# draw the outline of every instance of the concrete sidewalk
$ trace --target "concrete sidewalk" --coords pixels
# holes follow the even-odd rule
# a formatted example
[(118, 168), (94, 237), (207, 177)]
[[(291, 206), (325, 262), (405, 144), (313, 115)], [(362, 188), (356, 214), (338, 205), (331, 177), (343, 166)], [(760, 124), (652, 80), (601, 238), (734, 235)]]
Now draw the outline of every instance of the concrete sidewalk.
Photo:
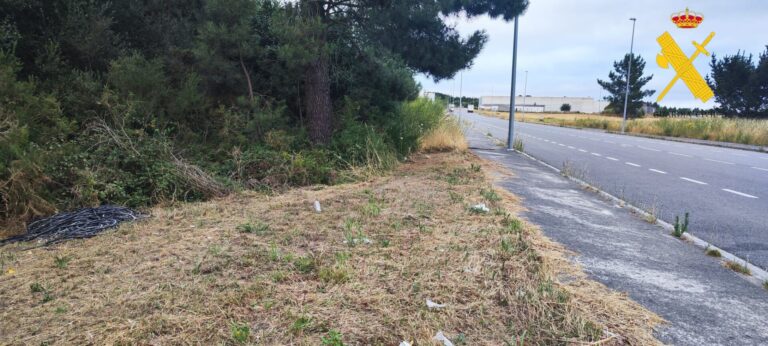
[(527, 210), (522, 216), (540, 226), (545, 235), (579, 254), (574, 258), (592, 278), (615, 290), (625, 292), (633, 299), (670, 322), (656, 330), (657, 338), (666, 344), (685, 345), (768, 345), (768, 291), (749, 282), (731, 270), (724, 268), (720, 260), (707, 256), (698, 248), (673, 237), (660, 227), (650, 224), (614, 202), (604, 200), (594, 193), (583, 190), (579, 185), (559, 175), (549, 168), (520, 154), (508, 152), (477, 131), (469, 129), (467, 135), (472, 150), (481, 157), (497, 162), (511, 170), (515, 176), (498, 183), (501, 187), (520, 196)]

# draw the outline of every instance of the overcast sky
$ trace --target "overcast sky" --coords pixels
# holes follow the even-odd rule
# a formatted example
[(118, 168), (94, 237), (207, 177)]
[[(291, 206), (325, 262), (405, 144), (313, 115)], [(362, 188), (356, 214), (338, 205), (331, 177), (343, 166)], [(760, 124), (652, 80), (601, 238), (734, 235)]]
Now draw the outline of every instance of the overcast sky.
[[(755, 60), (768, 44), (768, 0), (703, 0), (693, 1), (665, 0), (634, 1), (596, 0), (530, 0), (530, 5), (526, 13), (520, 18), (519, 31), (517, 94), (524, 93), (525, 71), (529, 71), (527, 93), (534, 96), (587, 96), (597, 98), (605, 95), (595, 79), (606, 79), (613, 62), (622, 58), (629, 50), (632, 27), (631, 17), (637, 18), (634, 49), (646, 62), (645, 73), (654, 75), (647, 86), (660, 92), (675, 75), (675, 71), (662, 69), (656, 65), (656, 56), (660, 50), (655, 38), (668, 30), (688, 55), (694, 52), (692, 41), (702, 42), (711, 31), (717, 33), (706, 49), (719, 56), (734, 54), (739, 50), (753, 54)], [(468, 34), (476, 30), (486, 30), (489, 41), (470, 69), (463, 71), (463, 92), (465, 96), (509, 95), (513, 33), (513, 24), (484, 17), (469, 19), (461, 18), (448, 18), (462, 34)], [(661, 105), (707, 108), (715, 105), (713, 101), (704, 104), (694, 98), (682, 82), (678, 82)], [(672, 13), (683, 11), (687, 8), (704, 16), (704, 22), (696, 29), (679, 29), (669, 20)], [(446, 80), (436, 84), (428, 76), (416, 76), (424, 90), (459, 95), (459, 75), (453, 80)], [(709, 74), (709, 57), (701, 55), (694, 63), (701, 75)], [(655, 101), (656, 94), (648, 100)]]

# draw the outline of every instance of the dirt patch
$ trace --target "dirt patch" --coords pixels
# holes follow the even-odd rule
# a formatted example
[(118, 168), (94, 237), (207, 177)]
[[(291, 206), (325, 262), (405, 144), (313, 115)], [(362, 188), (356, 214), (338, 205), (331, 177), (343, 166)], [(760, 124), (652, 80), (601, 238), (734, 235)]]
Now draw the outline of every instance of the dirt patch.
[[(223, 343), (329, 345), (347, 344), (392, 345), (405, 340), (427, 345), (439, 329), (458, 345), (545, 344), (655, 344), (651, 328), (661, 320), (621, 294), (590, 280), (566, 258), (566, 250), (542, 237), (537, 229), (514, 216), (522, 208), (514, 196), (493, 188), (491, 176), (500, 177), (494, 166), (469, 154), (448, 153), (416, 156), (389, 176), (355, 184), (297, 189), (275, 197), (247, 193), (207, 202), (154, 209), (152, 218), (91, 239), (69, 242), (52, 247), (19, 252), (24, 244), (0, 248), (0, 344), (201, 344)], [(484, 202), (491, 212), (475, 213), (471, 207)], [(427, 308), (427, 299), (447, 306), (437, 309)], [(320, 201), (322, 212), (314, 211), (314, 200)]]

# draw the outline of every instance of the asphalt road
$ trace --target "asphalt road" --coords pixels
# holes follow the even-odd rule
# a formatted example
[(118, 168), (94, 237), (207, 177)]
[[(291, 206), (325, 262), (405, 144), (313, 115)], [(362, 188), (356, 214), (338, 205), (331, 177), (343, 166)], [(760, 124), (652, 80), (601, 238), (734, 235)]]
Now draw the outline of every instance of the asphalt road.
[[(654, 210), (660, 219), (673, 224), (675, 216), (689, 212), (691, 233), (762, 268), (768, 268), (768, 154), (709, 146), (610, 134), (599, 131), (581, 130), (517, 122), (516, 127), (517, 135), (523, 140), (525, 152), (555, 167), (562, 168), (566, 165), (581, 179), (646, 210)], [(507, 121), (464, 112), (457, 112), (463, 120), (472, 123), (475, 129), (505, 141), (507, 136)]]

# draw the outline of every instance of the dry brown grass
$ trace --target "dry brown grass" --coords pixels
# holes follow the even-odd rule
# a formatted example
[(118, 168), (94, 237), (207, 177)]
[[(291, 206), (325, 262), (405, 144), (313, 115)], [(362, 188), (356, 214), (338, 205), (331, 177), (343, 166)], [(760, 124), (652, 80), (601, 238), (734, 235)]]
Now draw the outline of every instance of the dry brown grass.
[[(479, 165), (490, 165), (469, 154), (444, 153), (415, 156), (391, 175), (349, 185), (296, 189), (275, 197), (246, 193), (207, 202), (153, 209), (153, 217), (91, 239), (72, 241), (47, 248), (19, 251), (25, 245), (0, 247), (0, 340), (0, 344), (237, 344), (236, 329), (249, 331), (243, 343), (266, 345), (318, 345), (330, 331), (339, 331), (347, 345), (394, 345), (405, 339), (426, 345), (438, 330), (473, 345), (530, 344), (656, 344), (651, 328), (661, 320), (626, 297), (588, 279), (565, 258), (565, 250), (544, 238), (537, 229), (513, 216), (521, 207), (515, 197), (501, 191), (491, 192), (491, 180)], [(480, 202), (488, 203), (494, 211), (488, 214), (471, 214), (468, 207)], [(426, 298), (448, 306), (442, 310), (428, 310), (425, 305)], [(322, 214), (312, 210), (315, 199), (322, 203)]]
[(461, 127), (456, 119), (452, 117), (444, 117), (438, 125), (428, 133), (421, 139), (420, 148), (422, 151), (429, 152), (456, 151), (464, 151), (468, 149), (468, 144)]
[[(661, 136), (698, 139), (764, 146), (768, 146), (768, 120), (742, 119), (731, 119), (711, 117), (701, 118), (663, 118), (646, 117), (627, 121), (626, 131), (632, 133)], [(602, 129), (612, 131), (620, 131), (622, 119), (620, 117), (588, 114), (538, 113), (520, 113), (515, 116), (518, 121), (552, 125)], [(508, 119), (508, 113), (502, 112), (478, 111), (478, 113), (488, 116), (504, 119)]]

